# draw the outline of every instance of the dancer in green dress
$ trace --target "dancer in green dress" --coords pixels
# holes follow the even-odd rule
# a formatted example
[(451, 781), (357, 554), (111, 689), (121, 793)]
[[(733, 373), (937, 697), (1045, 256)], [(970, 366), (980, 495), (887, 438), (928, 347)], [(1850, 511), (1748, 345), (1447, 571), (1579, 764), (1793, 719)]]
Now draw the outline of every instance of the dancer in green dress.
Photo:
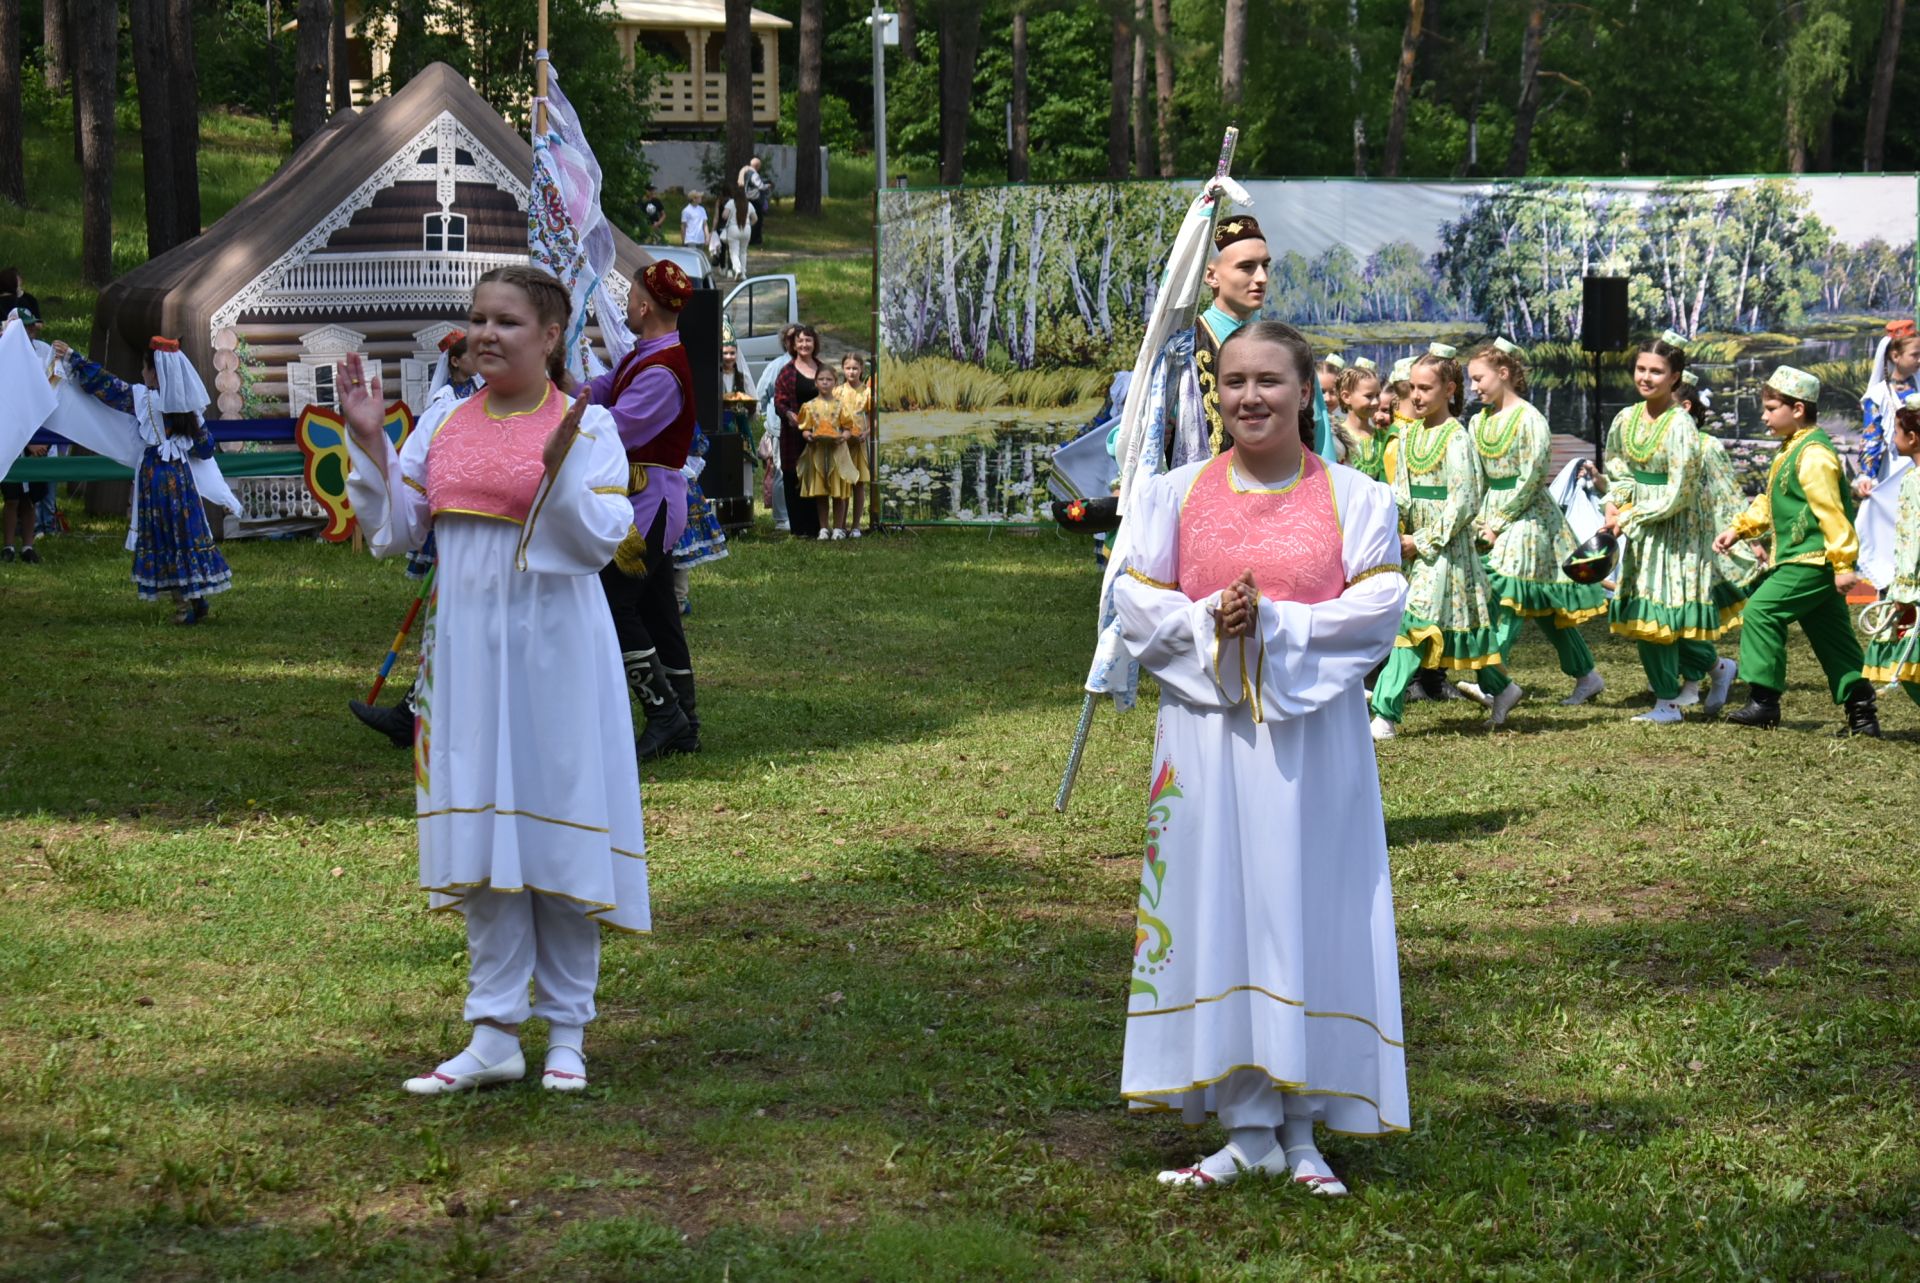
[(1366, 358), (1358, 358), (1338, 373), (1329, 405), (1337, 416), (1344, 410), (1344, 418), (1336, 418), (1334, 431), (1340, 461), (1377, 481), (1384, 481), (1385, 448), (1393, 436), (1393, 428), (1377, 428), (1375, 417), (1379, 409), (1382, 386), (1375, 364)]
[[(1397, 463), (1393, 485), (1403, 527), (1402, 556), (1410, 580), (1408, 598), (1394, 650), (1374, 687), (1372, 733), (1376, 740), (1392, 739), (1402, 715), (1407, 685), (1421, 666), (1481, 671), (1483, 680), (1501, 661), (1486, 576), (1473, 545), (1475, 523), (1486, 485), (1471, 434), (1459, 423), (1462, 379), (1454, 348), (1437, 343), (1413, 364), (1410, 374), (1412, 408), (1419, 420), (1407, 426), (1395, 444)], [(1493, 706), (1497, 724), (1521, 697), (1521, 688), (1503, 682), (1502, 694)]]
[[(1701, 473), (1713, 529), (1717, 531), (1730, 526), (1748, 506), (1748, 498), (1741, 488), (1734, 465), (1723, 441), (1705, 428), (1711, 408), (1710, 394), (1701, 386), (1695, 370), (1685, 370), (1675, 398), (1699, 426), (1699, 445), (1702, 452)], [(1756, 541), (1741, 541), (1720, 556), (1723, 582), (1718, 604), (1725, 606), (1745, 599), (1764, 572), (1764, 546)], [(1698, 701), (1698, 682), (1683, 685), (1680, 703), (1685, 706)]]
[(1745, 603), (1739, 669), (1749, 686), (1749, 702), (1726, 719), (1738, 725), (1777, 727), (1786, 674), (1787, 625), (1798, 621), (1825, 673), (1832, 698), (1847, 710), (1843, 735), (1880, 735), (1873, 684), (1863, 677), (1864, 656), (1847, 611), (1846, 593), (1857, 584), (1858, 539), (1853, 522), (1854, 502), (1836, 448), (1816, 421), (1820, 382), (1812, 373), (1783, 365), (1770, 376), (1762, 391), (1762, 421), (1782, 443), (1769, 471), (1767, 487), (1735, 522), (1716, 536), (1714, 550), (1724, 553), (1739, 541), (1765, 535), (1771, 539), (1770, 569)]
[(1900, 484), (1894, 546), (1894, 577), (1882, 599), (1896, 610), (1893, 625), (1871, 640), (1865, 650), (1863, 673), (1871, 683), (1886, 684), (1898, 681), (1910, 698), (1920, 705), (1920, 638), (1911, 637), (1920, 613), (1920, 393), (1908, 393), (1893, 416), (1890, 437), (1893, 449), (1916, 464), (1904, 471)]
[[(1466, 370), (1484, 406), (1470, 425), (1488, 487), (1476, 522), (1481, 546), (1489, 548), (1484, 563), (1496, 613), (1499, 649), (1509, 663), (1525, 619), (1533, 619), (1555, 648), (1562, 672), (1576, 683), (1563, 705), (1582, 705), (1606, 688), (1578, 626), (1608, 612), (1604, 588), (1574, 583), (1561, 570), (1578, 543), (1549, 490), (1552, 470), (1551, 434), (1545, 418), (1527, 399), (1527, 366), (1522, 348), (1498, 337), (1474, 351)], [(1496, 707), (1508, 682), (1502, 670), (1490, 670), (1479, 686), (1490, 707)]]
[(1603, 450), (1608, 484), (1607, 529), (1625, 538), (1610, 615), (1611, 631), (1634, 640), (1655, 699), (1654, 708), (1633, 720), (1668, 725), (1682, 721), (1682, 682), (1712, 679), (1704, 706), (1711, 715), (1723, 706), (1737, 666), (1718, 657), (1712, 642), (1739, 622), (1740, 603), (1733, 599), (1713, 546), (1713, 530), (1703, 482), (1698, 426), (1674, 398), (1685, 363), (1684, 338), (1670, 330), (1639, 345), (1632, 370), (1641, 401), (1615, 416)]

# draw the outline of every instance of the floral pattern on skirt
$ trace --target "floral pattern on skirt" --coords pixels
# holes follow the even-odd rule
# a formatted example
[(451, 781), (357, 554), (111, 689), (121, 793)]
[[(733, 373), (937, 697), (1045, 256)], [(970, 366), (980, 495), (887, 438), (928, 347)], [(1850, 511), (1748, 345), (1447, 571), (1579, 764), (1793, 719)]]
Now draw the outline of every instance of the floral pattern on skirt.
[(232, 570), (215, 545), (201, 499), (185, 459), (162, 460), (156, 448), (149, 447), (143, 459), (137, 483), (139, 487), (137, 529), (132, 578), (141, 600), (157, 600), (164, 594), (195, 598), (222, 592), (231, 586)]

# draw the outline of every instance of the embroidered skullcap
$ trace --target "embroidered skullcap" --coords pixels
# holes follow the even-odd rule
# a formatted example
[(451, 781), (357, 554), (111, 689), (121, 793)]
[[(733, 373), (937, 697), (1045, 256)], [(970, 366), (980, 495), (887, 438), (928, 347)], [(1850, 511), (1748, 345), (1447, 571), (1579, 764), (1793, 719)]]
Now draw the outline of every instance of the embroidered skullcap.
[(466, 336), (465, 332), (461, 330), (452, 330), (439, 341), (438, 350), (442, 353), (449, 353), (454, 346), (465, 340)]
[(1413, 361), (1413, 357), (1402, 357), (1392, 366), (1389, 378), (1389, 383), (1396, 383), (1408, 381), (1410, 377)]
[(658, 260), (649, 265), (642, 274), (642, 281), (649, 295), (667, 310), (677, 313), (682, 310), (691, 297), (694, 288), (685, 272), (673, 262)]
[(13, 310), (9, 315), (9, 319), (17, 319), (24, 326), (30, 328), (41, 323), (40, 319), (31, 309), (20, 307)]
[(1231, 245), (1246, 240), (1266, 240), (1265, 235), (1256, 218), (1249, 214), (1239, 214), (1226, 219), (1216, 228), (1214, 236), (1214, 247), (1216, 251), (1223, 251)]
[(1525, 351), (1521, 346), (1501, 337), (1495, 337), (1492, 341), (1492, 346), (1501, 352), (1516, 359), (1524, 359)]
[(1345, 359), (1338, 354), (1329, 354), (1323, 361), (1324, 366), (1330, 370), (1337, 372), (1344, 370), (1347, 366)]
[(1672, 347), (1684, 348), (1690, 341), (1673, 329), (1665, 329), (1659, 336), (1660, 341)]
[(1352, 368), (1377, 374), (1378, 369), (1377, 365), (1371, 358), (1360, 357), (1354, 359), (1351, 363)]
[(1821, 382), (1817, 377), (1801, 369), (1784, 365), (1777, 368), (1765, 383), (1766, 387), (1790, 399), (1811, 403), (1817, 401), (1821, 390)]
[(211, 402), (211, 397), (189, 358), (181, 352), (179, 340), (156, 335), (150, 340), (151, 359), (157, 375), (159, 409), (161, 413), (183, 413), (200, 414)]
[(1916, 331), (1916, 324), (1914, 320), (1905, 318), (1889, 321), (1886, 325), (1886, 334), (1891, 339), (1898, 339), (1914, 335)]
[(1457, 350), (1454, 346), (1436, 341), (1429, 344), (1427, 355), (1444, 360), (1450, 360), (1456, 358), (1458, 354)]
[(1699, 378), (1697, 374), (1694, 370), (1689, 369), (1683, 371), (1680, 377), (1682, 382), (1690, 386), (1698, 388), (1699, 384)]

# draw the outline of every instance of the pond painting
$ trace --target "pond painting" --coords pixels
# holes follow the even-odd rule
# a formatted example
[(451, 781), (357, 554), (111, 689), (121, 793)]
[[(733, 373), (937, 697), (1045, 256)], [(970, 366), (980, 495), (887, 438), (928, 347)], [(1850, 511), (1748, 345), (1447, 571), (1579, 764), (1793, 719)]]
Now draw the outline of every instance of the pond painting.
[[(1280, 179), (1246, 183), (1274, 256), (1266, 313), (1307, 331), (1318, 351), (1371, 357), (1383, 367), (1438, 340), (1461, 346), (1497, 334), (1529, 349), (1534, 399), (1557, 433), (1593, 440), (1596, 405), (1603, 423), (1631, 399), (1625, 355), (1607, 358), (1596, 390), (1591, 359), (1579, 349), (1584, 275), (1626, 275), (1635, 333), (1675, 329), (1691, 337), (1690, 360), (1716, 399), (1708, 429), (1732, 439), (1760, 437), (1756, 389), (1774, 364), (1798, 364), (1824, 379), (1822, 422), (1840, 438), (1857, 436), (1857, 407), (1885, 321), (1916, 314), (1917, 183), (1913, 176), (1801, 176), (1702, 180), (1527, 180), (1489, 184)], [(1011, 523), (1044, 520), (1049, 454), (1097, 420), (1113, 372), (1132, 367), (1174, 235), (1198, 182), (1132, 183), (884, 191), (880, 207), (880, 507), (883, 520)]]

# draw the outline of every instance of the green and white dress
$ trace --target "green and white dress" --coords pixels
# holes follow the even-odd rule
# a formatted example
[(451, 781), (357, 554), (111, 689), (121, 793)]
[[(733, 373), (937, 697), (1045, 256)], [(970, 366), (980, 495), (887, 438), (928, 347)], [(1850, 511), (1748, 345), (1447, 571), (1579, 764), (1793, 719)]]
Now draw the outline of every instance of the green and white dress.
[[(1716, 533), (1732, 526), (1746, 510), (1749, 500), (1740, 488), (1730, 456), (1721, 440), (1702, 430), (1698, 442), (1702, 456), (1701, 475), (1711, 526)], [(1751, 541), (1742, 541), (1726, 554), (1718, 554), (1723, 581), (1716, 602), (1726, 605), (1744, 599), (1764, 573)]]
[[(1920, 606), (1920, 468), (1907, 468), (1901, 482), (1895, 529), (1894, 576), (1884, 595), (1885, 599), (1909, 607)], [(1898, 679), (1916, 702), (1920, 702), (1920, 641), (1910, 650), (1904, 633), (1892, 641), (1870, 640), (1866, 648), (1863, 675), (1877, 685)], [(1903, 629), (1917, 626), (1911, 618), (1903, 623)]]
[(1377, 481), (1385, 481), (1385, 463), (1388, 443), (1392, 440), (1398, 425), (1375, 431), (1362, 440), (1343, 424), (1336, 429), (1336, 438), (1342, 457), (1339, 461)]
[(1550, 493), (1551, 433), (1542, 413), (1522, 399), (1497, 415), (1483, 409), (1473, 420), (1472, 433), (1487, 487), (1475, 526), (1492, 528), (1496, 539), (1484, 563), (1496, 606), (1527, 618), (1544, 618), (1555, 628), (1573, 628), (1608, 611), (1604, 588), (1573, 583), (1561, 570), (1577, 545), (1569, 525)]
[(1454, 418), (1440, 424), (1410, 423), (1400, 433), (1393, 487), (1404, 528), (1416, 545), (1417, 557), (1408, 567), (1409, 593), (1396, 647), (1417, 649), (1423, 667), (1476, 670), (1501, 663), (1488, 581), (1474, 543), (1475, 522), (1485, 493), (1485, 479), (1472, 435)]
[(1604, 452), (1610, 499), (1621, 511), (1621, 530), (1626, 540), (1617, 574), (1617, 587), (1610, 613), (1611, 630), (1618, 635), (1657, 645), (1714, 640), (1738, 623), (1743, 595), (1729, 580), (1711, 544), (1717, 532), (1703, 477), (1705, 458), (1696, 424), (1678, 404), (1653, 419), (1642, 401), (1621, 411), (1610, 427)]

